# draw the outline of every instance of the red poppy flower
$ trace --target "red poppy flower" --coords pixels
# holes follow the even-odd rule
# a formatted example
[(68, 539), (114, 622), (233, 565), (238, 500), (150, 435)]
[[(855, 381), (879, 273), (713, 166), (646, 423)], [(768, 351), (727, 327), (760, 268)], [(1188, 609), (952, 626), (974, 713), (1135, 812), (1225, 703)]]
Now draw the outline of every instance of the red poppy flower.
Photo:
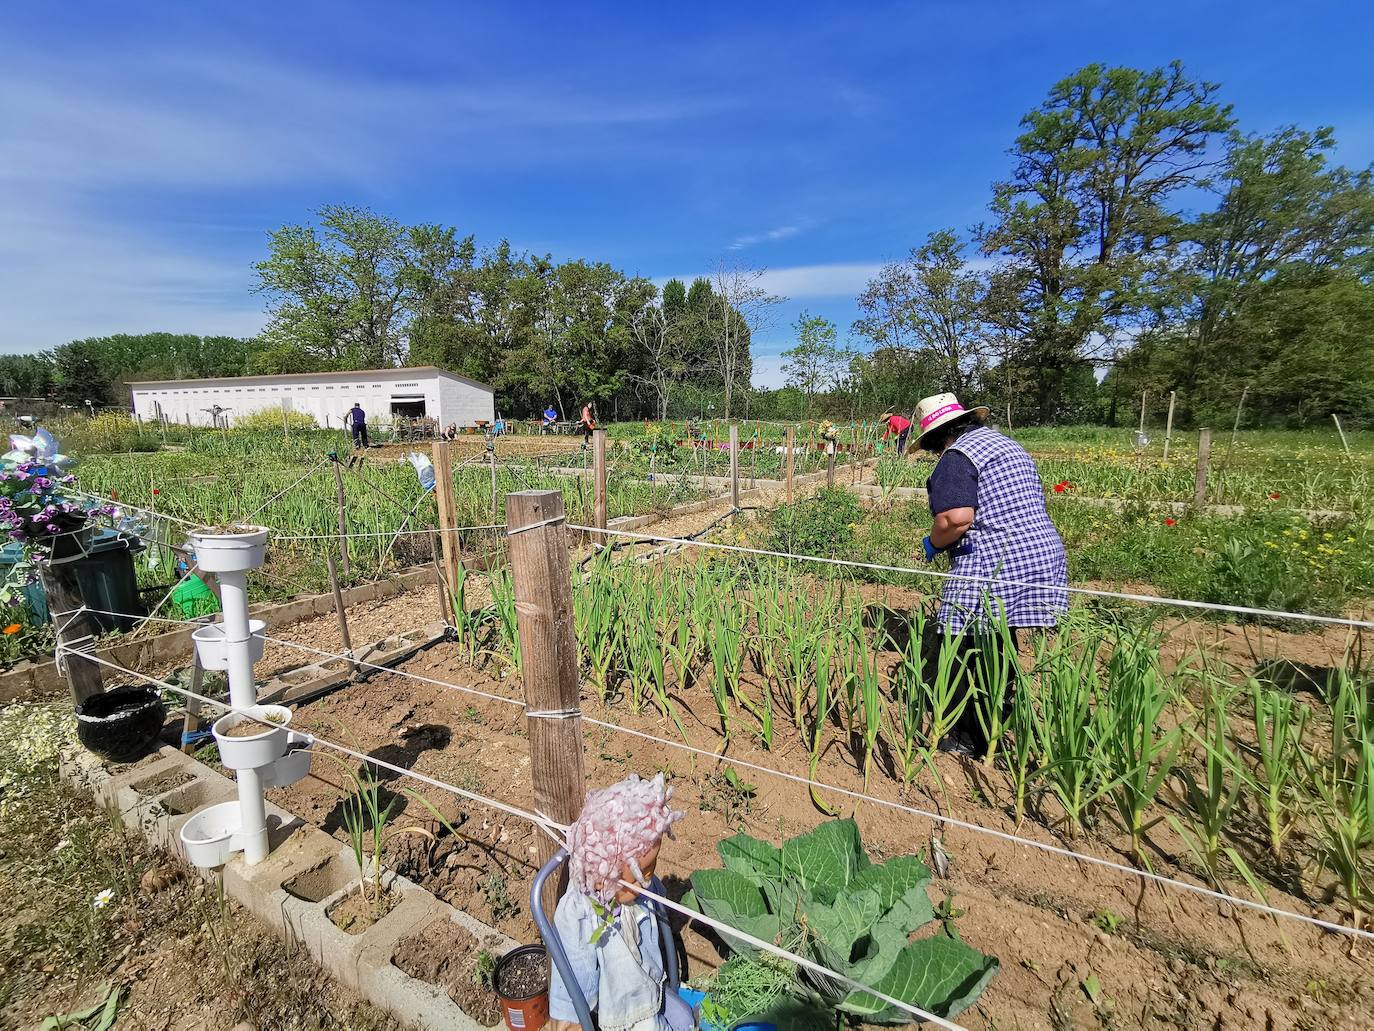
[(1066, 489), (1066, 484), (1061, 482), (1054, 485), (1052, 489), (1056, 493), (1064, 493)]
[(160, 489), (154, 487), (151, 492), (154, 496), (160, 495)]
[(1279, 500), (1281, 496), (1280, 492), (1276, 491), (1270, 491), (1267, 496), (1269, 500)]
[(1165, 525), (1171, 527), (1176, 525), (1176, 520), (1171, 517), (1167, 517), (1163, 520)]

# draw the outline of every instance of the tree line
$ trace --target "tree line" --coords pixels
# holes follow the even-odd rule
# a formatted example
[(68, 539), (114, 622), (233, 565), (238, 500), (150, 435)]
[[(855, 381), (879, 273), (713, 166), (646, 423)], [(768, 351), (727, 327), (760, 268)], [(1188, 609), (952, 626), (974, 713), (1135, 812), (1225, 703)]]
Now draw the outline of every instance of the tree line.
[(519, 415), (553, 403), (566, 413), (591, 400), (605, 419), (694, 415), (780, 417), (906, 410), (921, 396), (949, 389), (1001, 410), (1010, 404), (1019, 423), (1115, 421), (1119, 408), (1177, 391), (1181, 423), (1232, 413), (1243, 394), (1250, 418), (1270, 424), (1304, 424), (1336, 412), (1356, 422), (1374, 422), (1374, 183), (1369, 169), (1351, 170), (1333, 162), (1333, 131), (1286, 126), (1264, 136), (1243, 132), (1216, 84), (1191, 77), (1178, 62), (1149, 70), (1088, 65), (1053, 86), (1044, 101), (1022, 119), (1005, 177), (992, 185), (987, 219), (965, 230), (941, 229), (879, 272), (857, 299), (859, 314), (843, 341), (834, 323), (803, 311), (785, 355), (786, 388), (754, 390), (751, 342), (772, 323), (779, 298), (767, 294), (761, 270), (724, 266), (692, 282), (655, 283), (600, 262), (518, 252), (505, 240), (487, 248), (450, 226), (404, 224), (364, 208), (324, 206), (312, 224), (279, 227), (256, 269), (270, 322), (255, 340), (152, 334), (74, 340), (45, 355), (0, 357), (0, 393), (115, 404), (126, 380), (434, 364), (494, 385), (503, 412)]

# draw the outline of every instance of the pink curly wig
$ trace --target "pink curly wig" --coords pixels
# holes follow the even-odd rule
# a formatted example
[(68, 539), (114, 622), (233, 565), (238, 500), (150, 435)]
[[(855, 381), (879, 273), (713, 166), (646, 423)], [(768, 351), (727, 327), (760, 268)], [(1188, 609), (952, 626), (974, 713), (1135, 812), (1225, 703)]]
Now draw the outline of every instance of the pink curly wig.
[(569, 830), (569, 873), (572, 884), (579, 890), (609, 904), (620, 886), (621, 871), (627, 867), (641, 885), (648, 886), (638, 863), (666, 833), (671, 836), (671, 825), (685, 815), (668, 807), (673, 790), (665, 786), (661, 772), (652, 781), (646, 781), (634, 774), (606, 788), (589, 792), (581, 815)]

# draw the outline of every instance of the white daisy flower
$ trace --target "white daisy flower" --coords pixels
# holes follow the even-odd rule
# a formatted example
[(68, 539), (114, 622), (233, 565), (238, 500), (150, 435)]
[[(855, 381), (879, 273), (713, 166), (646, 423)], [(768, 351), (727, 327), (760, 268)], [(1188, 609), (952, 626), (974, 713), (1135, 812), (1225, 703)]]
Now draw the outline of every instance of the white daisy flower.
[(108, 888), (102, 890), (94, 897), (92, 905), (95, 910), (99, 910), (107, 907), (114, 898), (114, 894), (113, 890)]

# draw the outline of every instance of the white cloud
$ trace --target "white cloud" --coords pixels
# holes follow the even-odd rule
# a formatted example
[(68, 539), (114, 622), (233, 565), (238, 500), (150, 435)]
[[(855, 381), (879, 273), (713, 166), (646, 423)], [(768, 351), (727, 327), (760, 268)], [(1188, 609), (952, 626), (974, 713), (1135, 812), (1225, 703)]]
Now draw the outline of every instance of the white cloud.
[(789, 238), (796, 235), (802, 231), (804, 227), (798, 223), (776, 227), (761, 233), (743, 235), (738, 237), (729, 245), (728, 250), (734, 251), (743, 249), (763, 243), (772, 242)]

